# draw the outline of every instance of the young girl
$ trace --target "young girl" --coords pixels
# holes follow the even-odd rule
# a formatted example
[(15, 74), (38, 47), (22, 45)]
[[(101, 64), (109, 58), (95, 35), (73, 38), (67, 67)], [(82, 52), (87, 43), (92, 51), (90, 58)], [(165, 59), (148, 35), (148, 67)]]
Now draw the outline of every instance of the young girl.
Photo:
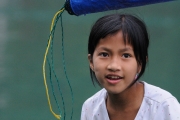
[(148, 50), (149, 40), (148, 35), (145, 24), (141, 20), (134, 16), (125, 14), (113, 14), (115, 15), (110, 15), (100, 18), (94, 25), (91, 30), (89, 38), (88, 49), (88, 58), (89, 60), (91, 77), (93, 82), (97, 82), (103, 89), (98, 92), (94, 95), (85, 101), (82, 108), (81, 120), (180, 120), (180, 105), (175, 97), (168, 92), (158, 87), (154, 86), (142, 81), (138, 81), (143, 74), (145, 70), (146, 65), (148, 58)]

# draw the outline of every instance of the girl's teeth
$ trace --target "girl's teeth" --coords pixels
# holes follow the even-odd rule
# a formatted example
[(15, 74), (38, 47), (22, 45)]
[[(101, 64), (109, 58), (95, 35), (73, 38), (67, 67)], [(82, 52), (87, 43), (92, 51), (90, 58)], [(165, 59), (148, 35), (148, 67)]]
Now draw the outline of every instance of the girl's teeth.
[(121, 77), (117, 76), (107, 76), (107, 78), (112, 79), (119, 79)]

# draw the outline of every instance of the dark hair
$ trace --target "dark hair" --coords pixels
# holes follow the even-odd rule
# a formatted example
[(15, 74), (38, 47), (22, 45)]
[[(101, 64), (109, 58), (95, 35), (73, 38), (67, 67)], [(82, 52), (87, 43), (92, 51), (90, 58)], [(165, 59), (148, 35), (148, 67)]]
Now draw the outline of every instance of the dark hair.
[[(104, 38), (108, 35), (118, 33), (116, 32), (122, 31), (125, 44), (127, 43), (131, 45), (132, 45), (136, 59), (138, 64), (141, 65), (141, 70), (137, 78), (134, 82), (135, 83), (143, 74), (145, 70), (148, 56), (149, 37), (148, 34), (146, 27), (143, 21), (139, 19), (139, 18), (132, 15), (126, 14), (111, 14), (113, 15), (108, 15), (101, 18), (96, 21), (92, 28), (89, 36), (88, 49), (88, 54), (91, 54), (91, 58), (92, 57), (96, 47), (100, 40), (100, 39)], [(95, 74), (90, 68), (90, 73), (93, 84), (96, 82), (97, 83), (100, 85), (100, 84), (96, 78), (95, 75)]]

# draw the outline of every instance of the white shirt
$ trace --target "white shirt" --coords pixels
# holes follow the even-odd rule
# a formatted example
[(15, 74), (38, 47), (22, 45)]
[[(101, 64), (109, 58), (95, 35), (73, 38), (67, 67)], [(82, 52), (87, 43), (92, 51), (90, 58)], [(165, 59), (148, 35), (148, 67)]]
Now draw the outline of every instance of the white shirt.
[[(145, 82), (141, 82), (144, 84), (144, 97), (142, 103), (138, 112), (135, 118), (135, 120), (180, 120), (180, 105), (175, 97), (173, 96), (168, 92), (160, 88), (149, 84)], [(106, 101), (107, 95), (107, 91), (104, 89), (102, 89), (94, 95), (85, 101), (82, 108), (81, 116), (81, 120), (110, 120), (108, 114), (105, 101)]]

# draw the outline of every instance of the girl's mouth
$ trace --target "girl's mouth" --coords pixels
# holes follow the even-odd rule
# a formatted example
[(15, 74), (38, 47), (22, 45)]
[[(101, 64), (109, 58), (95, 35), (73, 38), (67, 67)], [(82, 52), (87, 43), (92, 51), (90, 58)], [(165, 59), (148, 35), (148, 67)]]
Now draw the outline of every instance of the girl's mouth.
[(121, 76), (113, 75), (107, 75), (106, 78), (112, 80), (118, 80), (123, 78)]
[(123, 77), (115, 75), (108, 75), (106, 76), (108, 83), (112, 84), (116, 84), (121, 81)]

